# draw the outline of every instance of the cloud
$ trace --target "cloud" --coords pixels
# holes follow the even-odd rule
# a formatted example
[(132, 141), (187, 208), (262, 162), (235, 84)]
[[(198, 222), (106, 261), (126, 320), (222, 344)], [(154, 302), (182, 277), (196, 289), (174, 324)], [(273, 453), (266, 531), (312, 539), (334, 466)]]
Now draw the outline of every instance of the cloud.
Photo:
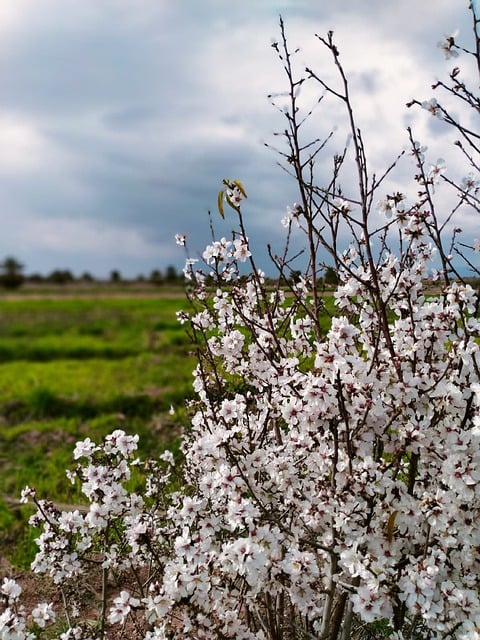
[[(281, 243), (280, 218), (297, 197), (294, 183), (277, 165), (279, 156), (264, 146), (264, 142), (285, 149), (278, 133), (286, 127), (285, 118), (266, 96), (272, 92), (280, 109), (285, 101), (285, 75), (270, 42), (279, 36), (278, 17), (283, 14), (290, 46), (301, 48), (294, 61), (300, 74), (307, 64), (317, 69), (332, 86), (340, 86), (328, 53), (315, 36), (334, 28), (342, 62), (349, 75), (357, 122), (363, 129), (372, 170), (381, 172), (407, 144), (406, 126), (415, 122), (415, 135), (421, 139), (433, 137), (432, 154), (436, 155), (449, 139), (447, 130), (418, 109), (407, 110), (404, 103), (414, 97), (429, 98), (431, 80), (449, 68), (435, 45), (442, 36), (458, 27), (467, 35), (471, 27), (463, 0), (410, 0), (394, 5), (383, 1), (319, 3), (296, 0), (237, 1), (226, 6), (223, 0), (164, 2), (152, 0), (68, 0), (40, 0), (13, 0), (5, 0), (0, 7), (0, 61), (2, 76), (2, 98), (0, 102), (0, 218), (5, 224), (0, 243), (0, 254), (15, 254), (32, 271), (50, 270), (71, 260), (75, 268), (106, 276), (113, 267), (133, 276), (174, 262), (180, 268), (183, 257), (173, 243), (174, 233), (187, 232), (200, 250), (209, 237), (207, 210), (215, 211), (216, 194), (224, 177), (242, 179), (249, 191), (247, 210), (252, 237), (258, 246)], [(328, 179), (332, 153), (342, 149), (347, 137), (346, 120), (339, 115), (339, 104), (326, 98), (303, 128), (306, 140), (335, 131), (326, 156), (318, 161), (318, 180)], [(313, 81), (301, 87), (300, 104), (309, 110), (324, 90)], [(403, 161), (396, 178), (398, 184), (410, 176), (412, 167)], [(217, 220), (219, 233), (229, 234), (233, 222)], [(346, 189), (355, 184), (352, 167), (344, 174)]]

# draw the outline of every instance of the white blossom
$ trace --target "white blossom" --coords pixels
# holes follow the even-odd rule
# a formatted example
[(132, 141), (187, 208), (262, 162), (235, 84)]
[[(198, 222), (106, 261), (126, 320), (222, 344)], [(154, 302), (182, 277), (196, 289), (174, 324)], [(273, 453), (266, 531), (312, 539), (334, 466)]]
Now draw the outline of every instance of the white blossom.
[(119, 596), (114, 599), (113, 604), (110, 610), (108, 618), (111, 624), (124, 623), (128, 615), (133, 608), (140, 606), (140, 600), (134, 597), (128, 592), (126, 590), (122, 590)]
[(52, 603), (39, 603), (32, 611), (32, 616), (34, 621), (39, 627), (43, 628), (50, 622), (56, 621), (56, 615)]

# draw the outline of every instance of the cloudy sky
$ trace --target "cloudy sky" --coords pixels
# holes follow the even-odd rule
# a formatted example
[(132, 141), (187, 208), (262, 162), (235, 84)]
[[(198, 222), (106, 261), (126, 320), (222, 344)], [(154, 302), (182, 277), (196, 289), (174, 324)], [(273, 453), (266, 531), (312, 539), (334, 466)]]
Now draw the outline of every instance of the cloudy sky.
[[(328, 57), (313, 34), (333, 29), (345, 68), (350, 74), (359, 125), (363, 128), (373, 168), (382, 170), (407, 143), (406, 126), (414, 123), (417, 138), (433, 138), (432, 161), (447, 153), (454, 134), (428, 119), (426, 112), (405, 109), (410, 98), (430, 99), (432, 81), (453, 67), (436, 46), (443, 36), (459, 29), (459, 40), (469, 43), (471, 24), (465, 0), (176, 0), (0, 0), (0, 259), (11, 254), (24, 263), (27, 271), (46, 274), (56, 268), (68, 268), (78, 275), (86, 270), (98, 277), (108, 277), (113, 268), (130, 278), (172, 265), (182, 268), (184, 256), (173, 240), (176, 233), (187, 233), (193, 255), (209, 238), (207, 210), (216, 211), (216, 197), (224, 177), (241, 179), (250, 195), (245, 210), (253, 245), (260, 250), (267, 242), (280, 243), (284, 231), (279, 221), (296, 198), (295, 185), (277, 165), (278, 156), (264, 145), (281, 143), (273, 134), (285, 128), (282, 116), (266, 96), (286, 89), (282, 69), (270, 44), (279, 36), (278, 19), (282, 14), (292, 48), (300, 47), (297, 62), (299, 71), (307, 64), (325, 78), (333, 77)], [(317, 110), (309, 126), (315, 135), (325, 135), (335, 124), (336, 109)], [(223, 222), (215, 215), (216, 233), (228, 235), (230, 221)], [(304, 103), (315, 100), (315, 87), (305, 88)], [(345, 141), (340, 129), (331, 150), (341, 149)], [(399, 168), (399, 181), (413, 172), (408, 163)], [(476, 232), (471, 219), (462, 221), (468, 233)]]

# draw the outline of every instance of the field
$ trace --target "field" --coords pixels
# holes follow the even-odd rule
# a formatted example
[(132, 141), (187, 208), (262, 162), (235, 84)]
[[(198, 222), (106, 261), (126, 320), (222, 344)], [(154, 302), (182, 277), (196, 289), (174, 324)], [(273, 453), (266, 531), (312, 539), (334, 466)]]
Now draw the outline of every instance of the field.
[[(78, 499), (65, 477), (65, 468), (72, 465), (72, 452), (75, 442), (88, 436), (97, 441), (117, 427), (140, 435), (140, 453), (151, 455), (160, 452), (167, 446), (174, 451), (178, 449), (182, 426), (186, 422), (185, 399), (191, 395), (193, 360), (189, 353), (190, 346), (184, 329), (176, 320), (175, 312), (187, 305), (181, 292), (171, 295), (160, 294), (147, 296), (109, 297), (86, 296), (78, 297), (56, 296), (0, 298), (0, 556), (17, 565), (27, 566), (35, 549), (30, 540), (33, 534), (26, 525), (29, 507), (19, 507), (17, 502), (24, 485), (34, 486), (40, 496), (64, 503), (71, 503)], [(172, 405), (176, 413), (169, 414)]]

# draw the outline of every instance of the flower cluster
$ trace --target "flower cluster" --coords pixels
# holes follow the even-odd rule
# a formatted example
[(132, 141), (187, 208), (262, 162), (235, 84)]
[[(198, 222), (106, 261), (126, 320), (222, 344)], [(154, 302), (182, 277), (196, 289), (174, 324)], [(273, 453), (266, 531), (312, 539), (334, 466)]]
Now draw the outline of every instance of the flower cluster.
[(33, 631), (35, 625), (39, 628), (43, 629), (49, 624), (54, 622), (56, 618), (52, 603), (41, 602), (36, 606), (28, 618), (23, 607), (19, 605), (19, 599), (22, 592), (22, 588), (15, 580), (8, 578), (4, 578), (0, 590), (0, 637), (3, 640), (32, 640), (36, 637)]
[[(204, 264), (208, 270), (207, 276), (221, 278), (225, 283), (237, 278), (240, 272), (239, 263), (245, 263), (251, 255), (248, 242), (248, 238), (241, 236), (232, 241), (222, 237), (219, 241), (214, 241), (204, 249), (202, 256)], [(200, 269), (194, 268), (198, 260), (187, 257), (183, 272), (188, 280), (192, 280), (200, 284), (204, 283), (206, 277), (205, 272)]]
[[(205, 360), (196, 370), (195, 388), (202, 403), (185, 446), (187, 480), (196, 490), (181, 502), (173, 555), (166, 567), (169, 578), (158, 593), (174, 612), (177, 603), (191, 605), (189, 624), (197, 628), (199, 607), (206, 629), (220, 629), (227, 634), (240, 596), (246, 619), (236, 622), (236, 638), (260, 633), (266, 622), (267, 603), (281, 597), (292, 606), (299, 624), (307, 624), (318, 634), (331, 614), (332, 593), (350, 600), (354, 612), (366, 622), (387, 619), (393, 625), (401, 610), (422, 618), (433, 633), (462, 632), (480, 612), (480, 599), (475, 588), (480, 565), (475, 551), (480, 540), (475, 524), (480, 514), (479, 396), (478, 388), (480, 322), (473, 317), (477, 297), (471, 287), (454, 282), (438, 297), (424, 296), (424, 279), (434, 251), (426, 239), (428, 220), (413, 211), (397, 222), (410, 243), (408, 261), (387, 253), (375, 274), (379, 289), (375, 292), (361, 284), (373, 280), (369, 268), (352, 254), (335, 295), (340, 314), (332, 319), (330, 330), (319, 340), (316, 322), (304, 300), (301, 306), (277, 291), (259, 308), (260, 291), (253, 277), (242, 290), (217, 291), (210, 302), (190, 320), (205, 336)], [(386, 327), (375, 309), (380, 301), (388, 302), (390, 318)]]
[[(103, 591), (100, 597), (104, 604), (101, 625), (123, 623), (131, 616), (134, 620), (137, 609), (143, 610), (153, 601), (147, 589), (162, 566), (161, 555), (164, 544), (162, 534), (165, 505), (162, 501), (174, 461), (172, 454), (166, 451), (157, 462), (149, 460), (144, 466), (135, 456), (139, 436), (116, 430), (105, 438), (104, 443), (96, 444), (88, 438), (76, 444), (73, 455), (78, 464), (66, 474), (72, 483), (78, 483), (88, 506), (62, 512), (51, 502), (37, 498), (35, 490), (28, 487), (22, 492), (22, 502), (33, 500), (38, 510), (30, 519), (31, 524), (42, 529), (36, 542), (39, 548), (31, 568), (38, 573), (47, 574), (62, 594), (68, 630), (60, 635), (62, 640), (90, 638), (91, 629), (79, 617), (82, 584), (99, 576), (104, 585), (107, 574), (109, 579), (119, 583), (128, 575), (140, 584), (143, 579), (146, 585), (136, 597), (124, 589), (114, 598), (108, 611), (106, 607), (107, 591)], [(5, 579), (1, 590), (5, 607), (0, 619), (0, 639), (14, 640), (33, 637), (27, 627), (28, 619), (41, 629), (55, 622), (57, 615), (52, 603), (39, 603), (28, 617), (23, 610), (13, 608), (21, 593), (21, 589), (14, 581)], [(134, 469), (138, 477), (137, 482), (144, 478), (143, 496), (127, 488)], [(152, 569), (152, 555), (157, 559), (157, 565)]]

